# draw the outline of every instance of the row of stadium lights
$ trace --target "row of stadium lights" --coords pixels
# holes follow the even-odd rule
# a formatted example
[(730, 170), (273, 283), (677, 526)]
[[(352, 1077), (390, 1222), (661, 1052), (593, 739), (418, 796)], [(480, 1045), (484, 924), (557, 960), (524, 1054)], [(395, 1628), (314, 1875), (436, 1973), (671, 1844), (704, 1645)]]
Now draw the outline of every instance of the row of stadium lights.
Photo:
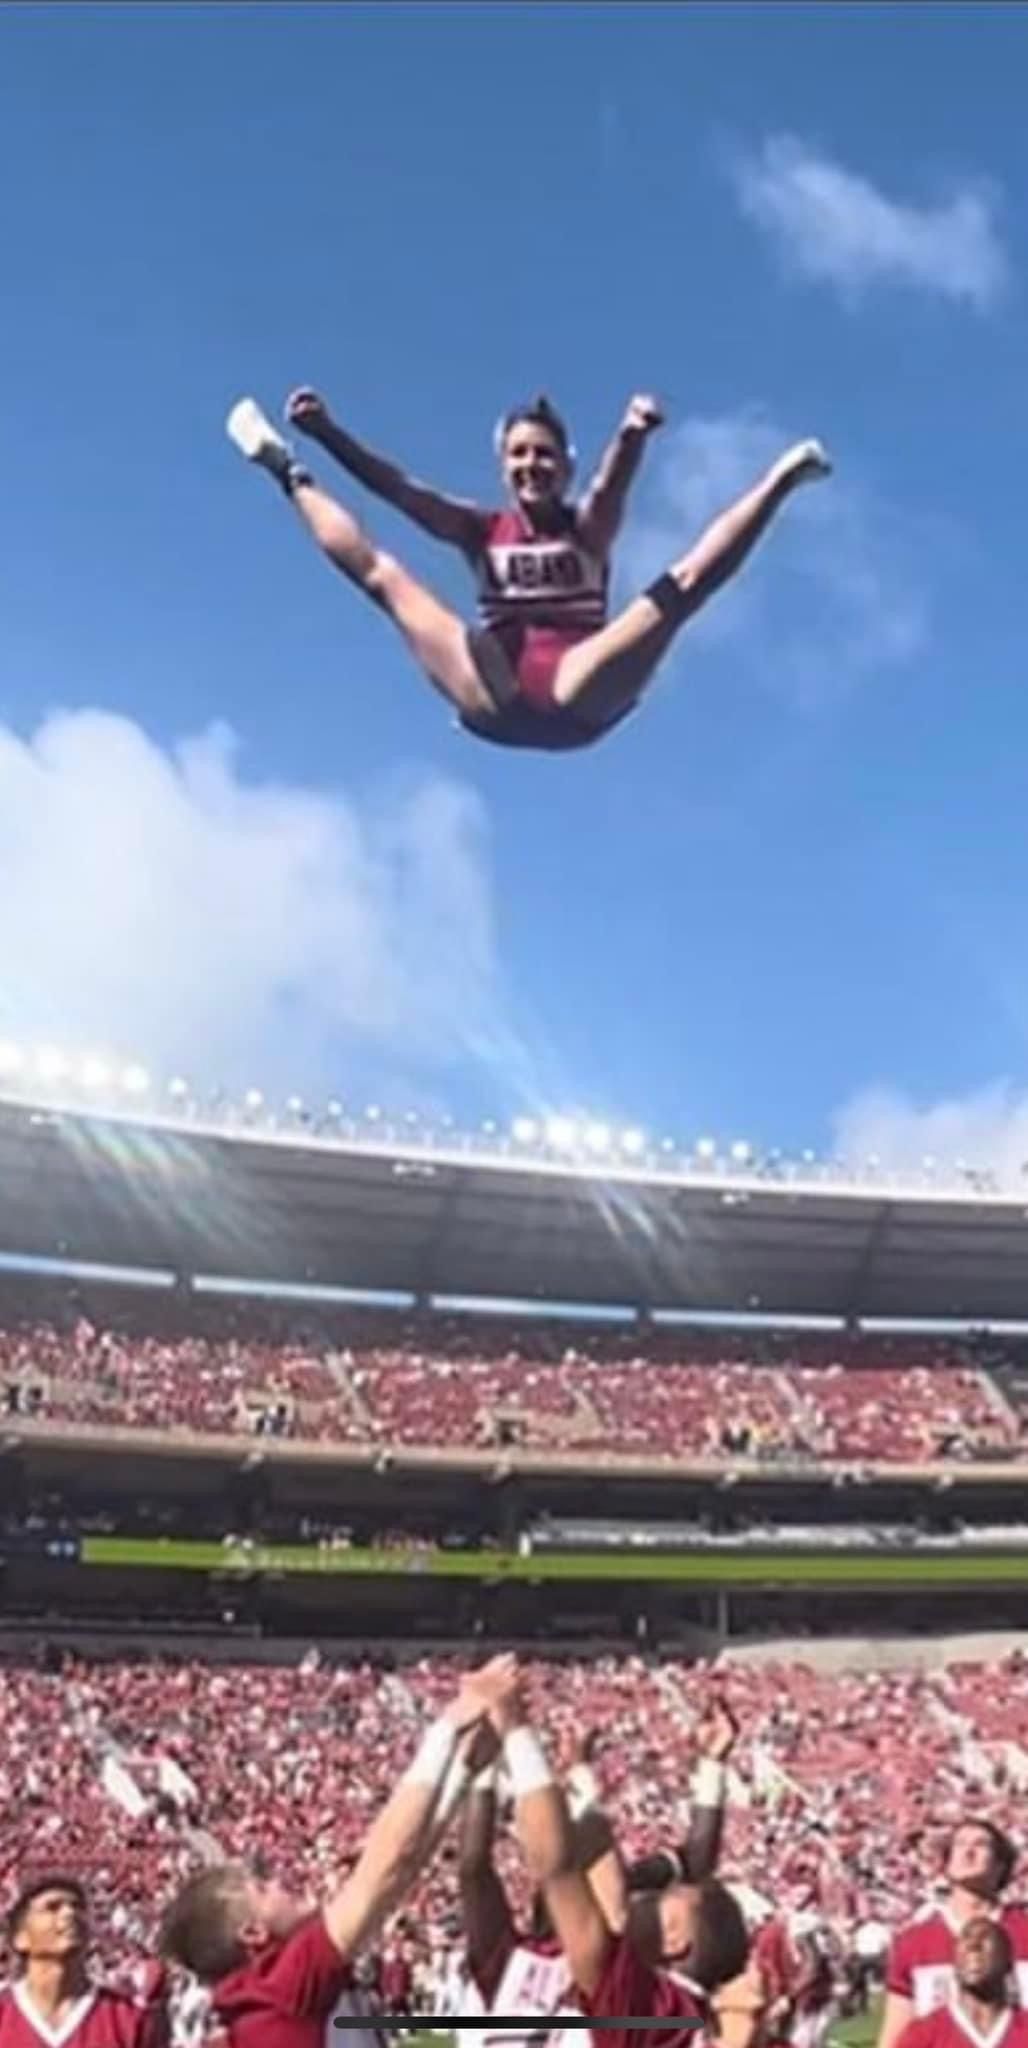
[[(120, 1095), (138, 1099), (153, 1095), (153, 1083), (147, 1070), (136, 1061), (121, 1066), (95, 1056), (73, 1059), (51, 1046), (28, 1051), (10, 1042), (0, 1042), (0, 1082), (25, 1080), (49, 1087), (71, 1086), (93, 1096)], [(521, 1116), (514, 1119), (509, 1134), (516, 1145), (529, 1148), (541, 1145), (560, 1153), (586, 1152), (598, 1157), (619, 1152), (629, 1158), (642, 1158), (650, 1148), (645, 1133), (633, 1126), (619, 1133), (606, 1124), (560, 1116), (538, 1119)], [(196, 1102), (189, 1082), (179, 1075), (167, 1082), (167, 1097), (180, 1106)], [(273, 1114), (261, 1089), (246, 1090), (240, 1104), (249, 1115)], [(310, 1115), (301, 1096), (291, 1094), (284, 1105), (288, 1116), (298, 1120)], [(750, 1146), (740, 1140), (730, 1148), (733, 1162), (744, 1166), (753, 1157)], [(718, 1147), (713, 1139), (702, 1138), (694, 1149), (703, 1160), (715, 1160)], [(326, 1121), (339, 1123), (346, 1114), (343, 1103), (334, 1098), (326, 1104)], [(383, 1121), (385, 1112), (373, 1103), (362, 1112), (363, 1120), (373, 1126)], [(489, 1119), (480, 1127), (483, 1138), (496, 1139), (502, 1137), (501, 1125)], [(662, 1141), (661, 1149), (670, 1155), (681, 1150), (671, 1138)], [(402, 1120), (409, 1128), (421, 1124), (417, 1114), (409, 1111)], [(453, 1119), (446, 1117), (439, 1122), (447, 1131), (455, 1129)], [(812, 1163), (813, 1153), (804, 1156)]]
[[(147, 1094), (151, 1087), (150, 1076), (145, 1068), (134, 1061), (119, 1068), (98, 1057), (88, 1056), (75, 1062), (54, 1048), (44, 1047), (28, 1054), (22, 1047), (3, 1041), (0, 1045), (0, 1081), (34, 1080), (46, 1086), (76, 1083), (84, 1090), (98, 1095), (113, 1090), (137, 1097)], [(172, 1084), (172, 1091), (177, 1092), (179, 1086), (188, 1094), (186, 1084)]]
[[(11, 1043), (0, 1043), (0, 1081), (26, 1079), (52, 1087), (69, 1084), (95, 1096), (114, 1093), (138, 1099), (153, 1094), (151, 1076), (138, 1062), (120, 1066), (91, 1055), (77, 1061), (48, 1046), (29, 1053)], [(683, 1148), (673, 1139), (665, 1137), (655, 1149), (643, 1131), (633, 1126), (619, 1132), (604, 1123), (559, 1115), (542, 1118), (515, 1117), (508, 1135), (517, 1146), (529, 1149), (541, 1147), (562, 1154), (586, 1153), (598, 1158), (620, 1154), (629, 1159), (640, 1159), (657, 1148), (666, 1155), (681, 1154)], [(355, 1115), (336, 1098), (326, 1104), (325, 1121), (339, 1124), (349, 1113), (351, 1121), (363, 1120), (373, 1127), (387, 1119), (384, 1111), (374, 1103)], [(241, 1107), (253, 1117), (275, 1114), (261, 1090), (251, 1087), (241, 1097)], [(165, 1092), (175, 1104), (197, 1106), (190, 1084), (181, 1076), (170, 1079)], [(752, 1146), (741, 1140), (732, 1144), (727, 1155), (739, 1167), (754, 1162)], [(693, 1153), (704, 1162), (713, 1162), (719, 1155), (715, 1139), (703, 1137), (696, 1142)], [(287, 1115), (299, 1121), (311, 1115), (300, 1095), (290, 1095), (284, 1105)], [(495, 1120), (485, 1120), (479, 1134), (490, 1141), (504, 1138), (503, 1129)], [(422, 1125), (416, 1112), (408, 1112), (400, 1120), (409, 1130)], [(439, 1118), (440, 1128), (452, 1133), (456, 1127), (451, 1117)], [(805, 1164), (815, 1164), (815, 1153), (808, 1151), (801, 1156)], [(216, 1102), (223, 1105), (225, 1099), (218, 1094)]]
[[(722, 1155), (714, 1138), (700, 1137), (690, 1151), (669, 1137), (654, 1145), (637, 1126), (618, 1131), (606, 1123), (560, 1115), (538, 1118), (521, 1115), (513, 1120), (508, 1135), (494, 1119), (483, 1122), (478, 1136), (492, 1145), (509, 1141), (526, 1152), (542, 1150), (559, 1155), (641, 1160), (659, 1153), (667, 1157), (692, 1156), (708, 1167), (723, 1159), (738, 1169), (759, 1165), (786, 1170), (785, 1156), (776, 1152), (758, 1160), (749, 1142), (737, 1139)], [(0, 1082), (79, 1092), (93, 1098), (152, 1099), (157, 1091), (148, 1070), (136, 1061), (122, 1064), (91, 1055), (75, 1059), (50, 1046), (28, 1050), (10, 1041), (0, 1043)], [(287, 1117), (306, 1126), (359, 1124), (391, 1130), (396, 1124), (374, 1103), (358, 1113), (348, 1112), (340, 1100), (331, 1098), (321, 1119), (308, 1110), (301, 1096), (290, 1095), (284, 1104)], [(197, 1110), (202, 1106), (186, 1078), (174, 1076), (164, 1091), (178, 1111)], [(274, 1110), (260, 1089), (245, 1090), (240, 1106), (250, 1118), (274, 1120)], [(414, 1111), (397, 1120), (408, 1134), (434, 1135)], [(816, 1154), (808, 1148), (794, 1164), (812, 1169), (818, 1164)], [(438, 1120), (438, 1130), (452, 1137), (457, 1128), (451, 1117)], [(223, 1113), (233, 1107), (219, 1092), (209, 1107)], [(933, 1175), (940, 1163), (930, 1154), (921, 1161), (923, 1171)], [(873, 1154), (863, 1163), (865, 1171), (877, 1172), (881, 1162)], [(959, 1159), (953, 1169), (965, 1175), (971, 1170)]]

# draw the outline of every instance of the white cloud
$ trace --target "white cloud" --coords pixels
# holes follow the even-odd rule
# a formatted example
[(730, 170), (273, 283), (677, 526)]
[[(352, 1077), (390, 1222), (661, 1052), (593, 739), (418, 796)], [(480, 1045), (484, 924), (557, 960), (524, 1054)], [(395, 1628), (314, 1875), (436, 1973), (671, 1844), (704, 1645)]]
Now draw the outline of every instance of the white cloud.
[(737, 159), (731, 169), (743, 213), (773, 237), (785, 261), (802, 276), (831, 284), (850, 302), (873, 283), (904, 284), (986, 311), (996, 303), (1008, 279), (1008, 262), (995, 222), (995, 204), (991, 190), (980, 184), (965, 184), (939, 203), (920, 206), (888, 197), (868, 179), (821, 155), (790, 134), (768, 137), (758, 154)]
[(951, 1168), (960, 1164), (978, 1174), (988, 1175), (998, 1188), (1024, 1192), (1028, 1179), (1028, 1092), (999, 1081), (972, 1092), (920, 1106), (899, 1090), (875, 1086), (859, 1093), (837, 1113), (832, 1123), (836, 1153), (857, 1162), (877, 1158), (884, 1168), (897, 1172), (919, 1169), (926, 1157)]
[[(730, 647), (734, 661), (743, 656), (769, 690), (801, 709), (815, 709), (839, 697), (860, 677), (908, 659), (922, 648), (928, 636), (928, 612), (915, 561), (912, 535), (895, 511), (841, 474), (802, 490), (785, 506), (735, 581), (724, 587), (686, 629), (681, 644)], [(798, 434), (787, 432), (756, 411), (735, 415), (689, 419), (660, 438), (621, 551), (622, 595), (640, 588), (689, 547), (709, 519), (750, 486)]]
[(165, 752), (131, 719), (88, 710), (50, 715), (28, 740), (0, 727), (0, 1035), (52, 1040), (61, 1046), (110, 1049), (212, 1081), (342, 1085), (349, 1055), (373, 1057), (397, 1069), (438, 1069), (461, 1056), (490, 1013), (495, 967), (482, 808), (467, 788), (436, 778), (417, 781), (375, 802), (244, 777), (232, 733), (220, 725)]

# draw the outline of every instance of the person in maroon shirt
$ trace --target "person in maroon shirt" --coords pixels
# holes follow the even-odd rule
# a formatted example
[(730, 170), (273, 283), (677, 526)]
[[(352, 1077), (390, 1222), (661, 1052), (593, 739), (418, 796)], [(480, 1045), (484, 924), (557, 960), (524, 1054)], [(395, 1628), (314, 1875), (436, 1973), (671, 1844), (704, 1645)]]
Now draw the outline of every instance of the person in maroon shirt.
[[(438, 1839), (440, 1810), (473, 1769), (473, 1737), (509, 1678), (514, 1660), (500, 1656), (464, 1681), (455, 1700), (427, 1731), (415, 1758), (371, 1828), (354, 1869), (320, 1912), (287, 1891), (262, 1867), (223, 1863), (188, 1880), (164, 1915), (161, 1950), (211, 1989), (212, 2018), (231, 2048), (346, 2048), (346, 2018), (366, 2017), (369, 2007), (354, 1978), (353, 1961), (404, 1896)], [(368, 2033), (354, 2027), (351, 2039), (368, 2048)]]
[(776, 2022), (773, 2007), (772, 1988), (752, 1949), (743, 1973), (719, 1987), (710, 2000), (718, 2048), (791, 2048)]
[(899, 2048), (1028, 2048), (1028, 2016), (1012, 1999), (1013, 1944), (1005, 1928), (992, 1918), (981, 1916), (965, 1923), (956, 1939), (954, 1960), (955, 1984), (947, 2003), (931, 2013), (910, 2021), (899, 2037)]
[(543, 395), (510, 411), (497, 428), (496, 446), (511, 508), (493, 511), (422, 485), (364, 446), (335, 421), (318, 393), (303, 387), (288, 400), (287, 417), (296, 428), (318, 442), (360, 482), (427, 532), (461, 551), (478, 584), (480, 625), (470, 631), (455, 612), (368, 538), (353, 515), (320, 488), (252, 398), (239, 401), (228, 417), (227, 432), (242, 453), (277, 479), (324, 556), (393, 621), (426, 677), (450, 703), (466, 730), (502, 745), (550, 750), (587, 746), (614, 728), (637, 706), (677, 632), (742, 565), (777, 513), (797, 488), (830, 472), (822, 445), (810, 439), (788, 449), (750, 490), (712, 522), (697, 542), (613, 619), (608, 618), (610, 557), (647, 439), (664, 421), (659, 403), (646, 393), (633, 397), (589, 487), (576, 502), (570, 497), (575, 457), (567, 427)]
[[(694, 1733), (699, 1767), (694, 1778), (689, 1833), (677, 1849), (659, 1850), (624, 1867), (617, 1851), (611, 1824), (602, 1808), (592, 1766), (601, 1735), (597, 1728), (572, 1741), (567, 1782), (569, 1794), (578, 1794), (578, 1810), (574, 1817), (577, 1855), (609, 1925), (617, 1932), (626, 1924), (629, 1894), (658, 1891), (677, 1879), (700, 1880), (715, 1873), (723, 1831), (725, 1772), (739, 1730), (725, 1702), (712, 1698)], [(458, 1866), (463, 1927), (468, 1964), (473, 1980), (488, 2003), (494, 1998), (505, 1960), (519, 1942), (549, 1941), (554, 1930), (542, 1895), (533, 1900), (530, 1927), (519, 1933), (494, 1857), (497, 1800), (494, 1768), (475, 1780), (465, 1805)]]
[[(686, 2048), (711, 2019), (710, 1994), (743, 1972), (749, 1948), (742, 1914), (732, 1894), (712, 1877), (699, 1883), (679, 1882), (633, 1900), (623, 1932), (613, 1932), (582, 1867), (566, 1797), (528, 1720), (515, 1669), (501, 1686), (491, 1717), (502, 1742), (502, 1759), (514, 1794), (516, 1830), (531, 1877), (541, 1890), (570, 1969), (577, 1999), (584, 2013), (608, 2023), (596, 2038), (597, 2048)], [(651, 2033), (644, 2028), (610, 2027), (609, 2022), (618, 2018), (659, 2022)]]
[(1001, 1920), (1011, 1941), (1021, 2004), (1028, 2004), (1028, 1913), (1022, 1905), (1001, 1901), (1016, 1869), (1016, 1852), (1010, 1839), (991, 1820), (968, 1817), (956, 1827), (949, 1841), (945, 1862), (946, 1894), (942, 1903), (923, 1911), (894, 1934), (886, 1969), (886, 1997), (877, 2048), (894, 2048), (908, 2022), (945, 2003), (954, 1964), (957, 1939), (962, 1926), (989, 1913)]
[(168, 2038), (167, 2012), (164, 2000), (165, 1974), (159, 1967), (149, 1966), (146, 1998), (140, 2002), (93, 1981), (88, 1966), (90, 1935), (89, 1901), (84, 1886), (75, 1876), (60, 1872), (41, 1872), (23, 1888), (8, 1917), (8, 1943), (15, 1961), (15, 1977), (0, 1996), (0, 2048), (164, 2048)]
[[(380, 1974), (380, 1994), (383, 2011), (390, 2021), (403, 2021), (409, 2016), (413, 1986), (413, 1975), (409, 1959), (402, 1949), (395, 1947), (387, 1952), (382, 1960)], [(389, 2027), (391, 2034), (400, 2031), (397, 2026)]]

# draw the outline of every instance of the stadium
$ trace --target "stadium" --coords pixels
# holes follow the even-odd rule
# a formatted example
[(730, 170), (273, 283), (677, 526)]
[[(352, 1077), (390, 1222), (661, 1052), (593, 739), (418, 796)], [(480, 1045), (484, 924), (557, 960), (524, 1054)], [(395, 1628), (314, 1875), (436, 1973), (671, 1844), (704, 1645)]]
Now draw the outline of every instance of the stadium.
[[(41, 1832), (95, 1888), (106, 1965), (129, 1970), (153, 1942), (155, 1905), (199, 1859), (260, 1846), (312, 1887), (362, 1835), (390, 1785), (417, 1709), (438, 1699), (456, 1663), (515, 1646), (547, 1691), (547, 1723), (559, 1744), (595, 1719), (624, 1842), (639, 1854), (673, 1824), (696, 1719), (714, 1682), (741, 1727), (730, 1792), (725, 1869), (775, 1900), (809, 1889), (845, 1951), (863, 1923), (893, 1925), (913, 1910), (936, 1876), (942, 1838), (969, 1805), (998, 1817), (1028, 1776), (1027, 1523), (1022, 1509), (1028, 1361), (1020, 1335), (1025, 1209), (1007, 1194), (926, 1174), (917, 1186), (818, 1164), (658, 1153), (571, 1124), (460, 1139), (391, 1122), (244, 1102), (208, 1108), (135, 1074), (117, 1106), (86, 1102), (69, 1065), (10, 1074), (0, 1115), (0, 1346), (5, 1863), (11, 1883), (40, 1856)], [(445, 1855), (387, 1938), (418, 1990), (417, 2008), (446, 2014), (446, 1962), (456, 1940), (452, 1872)]]
[(0, 809), (0, 2048), (424, 2048), (1028, 2048), (1028, 1145), (1023, 502), (1028, 8), (567, 4), (12, 4), (0, 7), (6, 371)]

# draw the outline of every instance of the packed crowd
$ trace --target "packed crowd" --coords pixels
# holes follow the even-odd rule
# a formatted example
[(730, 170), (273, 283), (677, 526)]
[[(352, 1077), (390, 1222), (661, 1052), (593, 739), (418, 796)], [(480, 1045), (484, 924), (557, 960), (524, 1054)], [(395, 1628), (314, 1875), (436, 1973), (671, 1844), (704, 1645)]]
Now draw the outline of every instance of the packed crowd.
[(668, 1460), (685, 1456), (825, 1459), (856, 1463), (1016, 1456), (1027, 1448), (1022, 1422), (989, 1372), (953, 1348), (859, 1339), (802, 1340), (755, 1357), (749, 1345), (727, 1354), (725, 1341), (665, 1329), (648, 1330), (643, 1350), (638, 1328), (570, 1333), (567, 1325), (514, 1326), (491, 1319), (409, 1322), (361, 1314), (348, 1330), (298, 1341), (245, 1335), (149, 1333), (97, 1327), (83, 1316), (70, 1327), (34, 1322), (0, 1329), (0, 1403), (7, 1413), (84, 1424), (209, 1433), (246, 1433), (381, 1447), (515, 1447)]
[[(100, 1910), (98, 1932), (104, 1967), (126, 1972), (153, 1944), (158, 1908), (189, 1870), (213, 1856), (261, 1855), (288, 1882), (321, 1894), (333, 1873), (348, 1864), (412, 1750), (420, 1724), (452, 1691), (455, 1667), (446, 1659), (422, 1660), (400, 1670), (369, 1664), (332, 1666), (311, 1651), (292, 1667), (209, 1666), (198, 1662), (67, 1663), (58, 1674), (12, 1665), (0, 1667), (0, 1867), (9, 1896), (38, 1867), (56, 1863), (88, 1880)], [(629, 1856), (681, 1838), (697, 1718), (716, 1688), (742, 1730), (730, 1769), (722, 1873), (759, 1899), (816, 1907), (846, 1945), (857, 1943), (862, 1929), (904, 1921), (937, 1880), (944, 1837), (967, 1810), (1005, 1822), (1028, 1783), (1028, 1659), (1015, 1655), (990, 1666), (954, 1666), (927, 1676), (903, 1672), (824, 1675), (798, 1663), (651, 1664), (635, 1658), (528, 1666), (528, 1688), (558, 1756), (591, 1725), (601, 1732), (595, 1764), (605, 1802)], [(444, 1850), (392, 1928), (390, 1954), (408, 1958), (422, 1998), (437, 1997), (458, 1932), (452, 1847)], [(500, 1857), (515, 1896), (525, 1904), (520, 1864), (507, 1845)]]

